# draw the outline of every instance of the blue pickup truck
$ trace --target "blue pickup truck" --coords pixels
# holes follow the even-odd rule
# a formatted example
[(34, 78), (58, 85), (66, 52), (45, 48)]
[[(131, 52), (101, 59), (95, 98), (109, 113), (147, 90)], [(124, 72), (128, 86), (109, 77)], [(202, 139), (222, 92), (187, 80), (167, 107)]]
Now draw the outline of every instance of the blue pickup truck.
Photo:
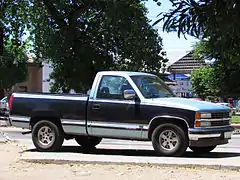
[(199, 153), (211, 152), (218, 145), (227, 144), (231, 136), (233, 129), (230, 124), (231, 116), (231, 108), (203, 101), (193, 100), (176, 97), (167, 85), (160, 79), (156, 76), (151, 74), (138, 72), (112, 71), (102, 71), (97, 74), (94, 81), (89, 95), (69, 94), (31, 93), (13, 93), (9, 99), (10, 119), (12, 126), (30, 129), (32, 134), (32, 140), (38, 151), (55, 151), (62, 146), (64, 139), (75, 139), (78, 144), (85, 148), (91, 149), (100, 143), (103, 138), (123, 139), (128, 140), (151, 141), (156, 154), (166, 156), (182, 156), (188, 147), (193, 151)]

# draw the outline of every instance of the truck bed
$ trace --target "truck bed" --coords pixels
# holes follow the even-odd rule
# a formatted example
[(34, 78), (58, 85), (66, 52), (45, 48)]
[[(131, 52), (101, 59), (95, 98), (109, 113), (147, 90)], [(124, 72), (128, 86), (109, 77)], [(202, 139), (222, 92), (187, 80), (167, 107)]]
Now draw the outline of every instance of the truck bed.
[(11, 114), (14, 114), (14, 116), (21, 117), (39, 117), (52, 116), (57, 117), (60, 119), (70, 119), (71, 121), (84, 120), (86, 119), (86, 109), (88, 100), (88, 96), (83, 94), (66, 94), (60, 93), (56, 94), (48, 93), (13, 93), (14, 98), (13, 99), (13, 104)]

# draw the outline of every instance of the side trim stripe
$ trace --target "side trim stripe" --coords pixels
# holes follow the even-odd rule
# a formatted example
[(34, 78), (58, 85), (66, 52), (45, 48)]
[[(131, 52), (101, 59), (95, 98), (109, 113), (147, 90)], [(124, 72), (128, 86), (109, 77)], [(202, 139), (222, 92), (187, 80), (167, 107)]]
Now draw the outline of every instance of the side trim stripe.
[(87, 101), (88, 97), (69, 96), (59, 95), (49, 95), (41, 94), (43, 95), (31, 94), (22, 94), (14, 93), (14, 95), (13, 93), (14, 97), (25, 98), (29, 98), (44, 99), (48, 99), (63, 100), (76, 100)]
[(30, 121), (30, 117), (22, 116), (17, 116), (13, 115), (12, 117), (10, 114), (10, 120), (13, 121), (19, 121), (29, 123)]
[(102, 122), (98, 122), (94, 121), (89, 124), (89, 125), (93, 127), (104, 128), (110, 129), (112, 128), (117, 129), (121, 129), (136, 130), (141, 130), (142, 128), (143, 127), (139, 124), (123, 123), (118, 123)]
[(85, 122), (86, 124), (85, 120), (79, 120), (65, 119), (61, 119), (62, 126), (63, 125), (70, 125), (75, 126), (73, 125), (78, 126), (85, 126)]

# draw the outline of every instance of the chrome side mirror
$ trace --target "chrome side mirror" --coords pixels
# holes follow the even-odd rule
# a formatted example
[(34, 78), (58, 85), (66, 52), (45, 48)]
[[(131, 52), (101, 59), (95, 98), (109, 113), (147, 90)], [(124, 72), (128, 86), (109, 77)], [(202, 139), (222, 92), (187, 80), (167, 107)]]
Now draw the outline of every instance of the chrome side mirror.
[(124, 90), (124, 99), (131, 100), (135, 99), (136, 95), (135, 91), (130, 89), (128, 90)]

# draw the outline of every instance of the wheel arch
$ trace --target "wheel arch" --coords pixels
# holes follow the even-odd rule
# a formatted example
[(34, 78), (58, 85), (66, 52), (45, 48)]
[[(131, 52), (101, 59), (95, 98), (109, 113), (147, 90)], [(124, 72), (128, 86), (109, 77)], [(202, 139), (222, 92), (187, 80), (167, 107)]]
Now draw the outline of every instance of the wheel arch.
[(60, 129), (61, 127), (62, 132), (63, 130), (63, 129), (60, 118), (56, 116), (51, 115), (45, 116), (47, 115), (34, 115), (36, 116), (32, 116), (30, 119), (30, 128), (32, 129), (35, 124), (41, 120), (46, 120), (56, 124)]
[(188, 131), (189, 127), (187, 120), (183, 118), (176, 116), (163, 115), (161, 116), (157, 116), (151, 119), (150, 123), (149, 124), (148, 133), (148, 137), (151, 141), (152, 135), (152, 134), (155, 128), (160, 125), (167, 123), (171, 123), (176, 125), (182, 128), (187, 135), (188, 135)]

